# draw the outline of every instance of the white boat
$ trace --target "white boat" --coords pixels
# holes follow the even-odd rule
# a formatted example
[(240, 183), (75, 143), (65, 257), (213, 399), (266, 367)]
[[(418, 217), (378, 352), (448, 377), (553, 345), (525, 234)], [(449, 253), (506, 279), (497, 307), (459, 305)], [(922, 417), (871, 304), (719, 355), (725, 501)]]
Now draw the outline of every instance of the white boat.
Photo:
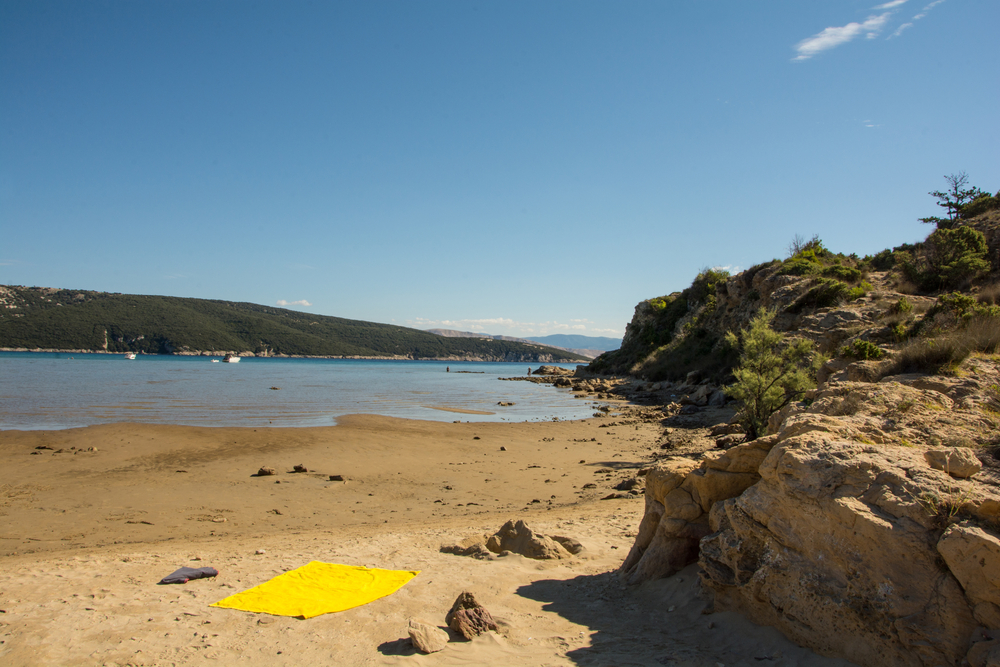
[(236, 363), (240, 361), (241, 357), (233, 354), (226, 354), (222, 361), (229, 363)]
[(124, 354), (124, 358), (128, 360), (135, 360), (136, 358), (136, 353), (132, 352), (128, 352)]

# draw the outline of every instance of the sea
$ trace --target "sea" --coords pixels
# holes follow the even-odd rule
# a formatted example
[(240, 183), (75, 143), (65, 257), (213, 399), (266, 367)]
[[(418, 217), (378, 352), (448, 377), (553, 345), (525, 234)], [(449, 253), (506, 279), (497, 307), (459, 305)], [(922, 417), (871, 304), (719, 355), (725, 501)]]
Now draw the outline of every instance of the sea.
[[(222, 358), (141, 354), (134, 360), (111, 354), (28, 352), (0, 352), (0, 430), (62, 429), (121, 422), (207, 426), (278, 427), (329, 426), (346, 414), (373, 414), (422, 420), (476, 422), (519, 422), (585, 419), (594, 413), (593, 402), (573, 396), (568, 390), (524, 381), (505, 381), (500, 378), (524, 377), (531, 364), (515, 363), (278, 358), (244, 358), (238, 363), (212, 362)], [(574, 369), (577, 364), (561, 364)]]

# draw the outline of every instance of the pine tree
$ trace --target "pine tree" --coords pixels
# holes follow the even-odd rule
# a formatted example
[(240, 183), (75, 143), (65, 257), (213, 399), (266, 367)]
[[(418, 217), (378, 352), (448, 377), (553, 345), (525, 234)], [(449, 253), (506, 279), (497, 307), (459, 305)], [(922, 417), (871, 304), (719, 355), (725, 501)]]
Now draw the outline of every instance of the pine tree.
[(739, 365), (733, 372), (736, 382), (725, 388), (725, 393), (743, 402), (738, 416), (749, 441), (766, 434), (768, 418), (775, 412), (794, 400), (801, 398), (805, 391), (816, 386), (808, 369), (811, 361), (817, 361), (813, 343), (805, 339), (787, 340), (785, 336), (770, 327), (776, 312), (762, 307), (751, 321), (748, 329), (737, 335), (731, 332), (727, 334), (726, 341), (741, 352)]

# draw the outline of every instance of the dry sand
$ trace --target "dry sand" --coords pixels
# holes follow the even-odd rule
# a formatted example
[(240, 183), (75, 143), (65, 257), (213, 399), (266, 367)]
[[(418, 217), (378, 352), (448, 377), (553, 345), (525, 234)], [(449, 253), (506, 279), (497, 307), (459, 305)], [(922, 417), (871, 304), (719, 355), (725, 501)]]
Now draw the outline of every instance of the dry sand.
[[(49, 432), (0, 431), (0, 642), (0, 665), (181, 665), (194, 664), (329, 665), (406, 664), (423, 665), (843, 665), (789, 643), (775, 630), (758, 627), (736, 614), (711, 613), (693, 567), (673, 577), (635, 587), (624, 586), (614, 574), (632, 543), (644, 507), (641, 498), (602, 500), (614, 484), (659, 457), (665, 429), (657, 420), (626, 423), (609, 418), (553, 423), (489, 424), (423, 422), (371, 416), (351, 416), (328, 428), (270, 429), (208, 428), (119, 424)], [(395, 594), (356, 609), (305, 620), (213, 608), (208, 604), (313, 560), (423, 572)], [(576, 537), (587, 549), (578, 558), (544, 563), (513, 555), (486, 561), (440, 553), (438, 546), (478, 534), (493, 533), (509, 518), (521, 518), (538, 531)], [(444, 651), (426, 656), (413, 651), (406, 633), (408, 618), (441, 626), (452, 602), (462, 590), (472, 590), (500, 622), (502, 633), (450, 643)], [(181, 566), (218, 568), (220, 576), (169, 587), (155, 582)], [(262, 465), (277, 469), (276, 476), (253, 476)], [(299, 463), (310, 472), (291, 473)]]

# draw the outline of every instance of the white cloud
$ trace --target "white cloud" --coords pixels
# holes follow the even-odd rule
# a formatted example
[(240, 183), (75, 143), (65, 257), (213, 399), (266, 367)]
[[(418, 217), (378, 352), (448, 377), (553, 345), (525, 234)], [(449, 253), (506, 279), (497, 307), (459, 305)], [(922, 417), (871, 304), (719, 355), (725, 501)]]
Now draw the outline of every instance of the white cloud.
[(877, 37), (894, 11), (889, 11), (878, 15), (869, 16), (863, 23), (853, 22), (841, 27), (829, 27), (811, 37), (801, 41), (795, 48), (798, 54), (792, 61), (799, 61), (806, 60), (824, 51), (848, 42), (861, 35), (865, 35), (869, 39)]
[(889, 39), (897, 37), (905, 30), (915, 25), (911, 22), (907, 22), (900, 25), (889, 37)]
[(931, 9), (945, 1), (946, 0), (935, 0), (922, 8), (920, 12), (913, 16), (910, 22), (904, 23), (899, 26), (887, 39), (891, 39), (897, 37), (905, 30), (913, 26), (915, 21), (923, 19)]
[(891, 1), (875, 7), (873, 9), (879, 10), (892, 9), (904, 4), (909, 0), (891, 0)]
[(276, 302), (276, 306), (284, 307), (289, 306), (293, 306), (308, 307), (313, 305), (306, 300), (289, 301), (281, 299)]

